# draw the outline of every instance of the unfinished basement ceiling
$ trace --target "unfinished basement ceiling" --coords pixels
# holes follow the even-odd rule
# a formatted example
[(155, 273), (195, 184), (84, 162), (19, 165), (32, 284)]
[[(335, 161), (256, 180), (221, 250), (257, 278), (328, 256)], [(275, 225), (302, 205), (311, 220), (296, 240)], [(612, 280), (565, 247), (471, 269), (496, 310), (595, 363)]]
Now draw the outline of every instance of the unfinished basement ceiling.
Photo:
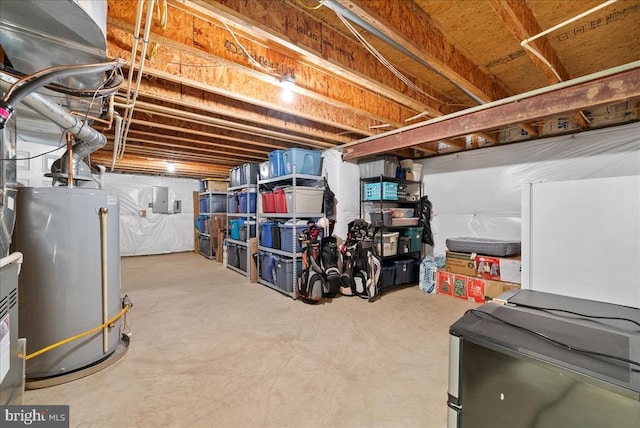
[[(263, 162), (271, 150), (293, 147), (327, 149), (497, 100), (640, 60), (640, 0), (619, 0), (531, 42), (554, 70), (521, 46), (521, 41), (604, 3), (598, 0), (407, 0), (401, 1), (317, 0), (156, 0), (146, 57), (128, 135), (115, 162), (115, 171), (165, 173), (167, 161), (175, 162), (177, 176), (225, 177), (230, 167), (245, 162)], [(637, 106), (634, 100), (615, 105), (603, 106), (557, 119), (510, 124), (501, 128), (446, 139), (397, 148), (392, 152), (403, 157), (423, 157), (565, 132), (637, 120)], [(135, 1), (108, 0), (107, 55), (130, 62), (137, 10)], [(92, 155), (92, 162), (112, 165), (114, 130), (110, 130), (108, 146)], [(282, 100), (282, 79), (295, 78), (292, 100)], [(127, 91), (126, 80), (115, 100), (117, 109), (124, 117)], [(370, 52), (375, 49), (397, 72), (393, 72)], [(142, 43), (137, 47), (136, 70), (140, 63)]]

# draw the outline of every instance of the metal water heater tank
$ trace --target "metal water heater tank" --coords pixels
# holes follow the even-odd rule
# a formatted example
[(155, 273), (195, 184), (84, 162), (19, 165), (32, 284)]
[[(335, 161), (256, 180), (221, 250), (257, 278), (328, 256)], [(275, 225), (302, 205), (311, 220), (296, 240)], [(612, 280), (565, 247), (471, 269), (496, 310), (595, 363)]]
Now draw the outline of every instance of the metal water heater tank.
[[(37, 188), (25, 187), (18, 190), (15, 240), (16, 250), (25, 254), (20, 280), (19, 335), (27, 338), (27, 354), (94, 328), (103, 324), (103, 308), (102, 265), (106, 261), (106, 307), (109, 320), (121, 311), (120, 284), (119, 218), (119, 203), (117, 195), (107, 190), (63, 187)], [(106, 333), (106, 342), (102, 330), (49, 351), (27, 361), (26, 374), (27, 379), (38, 379), (60, 375), (89, 366), (106, 358), (115, 351), (121, 336), (121, 318)], [(101, 231), (101, 208), (107, 208), (106, 220), (106, 234)], [(103, 248), (102, 235), (106, 235), (106, 259), (102, 258)]]

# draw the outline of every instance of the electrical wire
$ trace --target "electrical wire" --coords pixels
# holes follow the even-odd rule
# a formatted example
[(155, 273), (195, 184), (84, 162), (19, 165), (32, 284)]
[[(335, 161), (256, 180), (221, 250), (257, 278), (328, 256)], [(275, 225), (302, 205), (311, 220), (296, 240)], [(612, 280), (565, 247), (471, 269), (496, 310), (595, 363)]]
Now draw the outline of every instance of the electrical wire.
[(406, 76), (396, 68), (372, 45), (361, 35), (349, 21), (340, 14), (336, 12), (336, 15), (345, 26), (368, 51), (384, 66), (390, 71), (408, 87), (415, 92), (421, 93), (428, 98), (441, 104), (448, 105), (448, 103), (433, 96), (424, 91), (420, 88)]
[(240, 42), (233, 31), (230, 28), (224, 20), (222, 23), (246, 56), (252, 64), (259, 68), (268, 72), (273, 75), (275, 73), (275, 69), (266, 67), (259, 63), (248, 51)]
[(512, 323), (492, 314), (476, 309), (469, 309), (465, 313), (470, 313), (479, 318), (492, 318), (502, 323), (537, 336), (545, 340), (572, 351), (584, 354), (602, 357), (634, 365), (640, 367), (640, 362), (612, 355), (586, 349), (567, 344), (557, 340), (537, 331)]
[(308, 6), (299, 0), (296, 0), (297, 3), (304, 8), (308, 10), (316, 10), (323, 6), (324, 6), (325, 0), (318, 0), (319, 2), (319, 4), (315, 6)]
[(634, 320), (629, 318), (621, 317), (602, 316), (596, 315), (586, 314), (558, 308), (552, 308), (540, 307), (532, 305), (517, 303), (516, 306), (519, 307), (523, 307), (547, 312), (554, 311), (566, 313), (583, 317), (595, 319), (600, 319), (615, 320), (626, 321), (634, 324), (640, 327), (640, 322)]
[(25, 360), (29, 360), (49, 351), (65, 344), (97, 332), (114, 323), (128, 311), (130, 306), (125, 304), (125, 307), (115, 316), (109, 320), (99, 326), (76, 335), (60, 341), (34, 352), (30, 354), (26, 355)]

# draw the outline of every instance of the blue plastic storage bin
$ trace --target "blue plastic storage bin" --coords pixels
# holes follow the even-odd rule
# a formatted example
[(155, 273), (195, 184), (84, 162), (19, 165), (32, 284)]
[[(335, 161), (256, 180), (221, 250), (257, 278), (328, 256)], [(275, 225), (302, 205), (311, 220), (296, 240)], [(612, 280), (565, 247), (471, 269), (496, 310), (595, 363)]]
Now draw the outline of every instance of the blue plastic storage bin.
[[(256, 213), (256, 200), (257, 194), (253, 192), (249, 193), (250, 192), (242, 192), (238, 194), (238, 207), (240, 213)], [(247, 195), (248, 195), (248, 201), (249, 206), (247, 207)], [(247, 212), (247, 208), (250, 209)]]
[(274, 228), (276, 233), (278, 233), (278, 223), (274, 221), (275, 222), (264, 222), (260, 223), (260, 241), (261, 245), (270, 248), (274, 248), (273, 236)]
[(206, 222), (207, 218), (206, 216), (199, 216), (197, 220), (197, 228), (200, 233), (208, 233), (206, 226)]
[(238, 211), (238, 198), (236, 194), (230, 194), (232, 195), (227, 195), (227, 212), (230, 213), (237, 213)]
[(382, 274), (380, 278), (381, 283), (380, 284), (382, 288), (387, 287), (389, 287), (395, 285), (395, 266), (383, 266), (382, 269)]
[(269, 161), (270, 177), (272, 178), (281, 176), (286, 174), (285, 171), (285, 167), (283, 159), (283, 155), (284, 151), (282, 150), (275, 150), (269, 153)]
[(260, 266), (261, 278), (271, 283), (275, 283), (273, 275), (276, 261), (276, 260), (274, 255), (270, 253), (266, 252), (260, 252)]
[(317, 150), (311, 150), (294, 148), (284, 151), (283, 158), (286, 174), (292, 174), (294, 171), (294, 165), (297, 174), (315, 175), (319, 176), (321, 172), (321, 151)]
[(405, 284), (410, 282), (413, 268), (413, 260), (400, 260), (394, 261), (395, 269), (395, 285), (401, 284)]
[(232, 219), (229, 221), (230, 225), (230, 238), (233, 239), (240, 240), (240, 229), (244, 224), (244, 219), (240, 218), (236, 218), (238, 219)]
[(205, 198), (200, 198), (200, 212), (203, 213), (209, 213), (209, 204), (208, 197), (203, 197)]

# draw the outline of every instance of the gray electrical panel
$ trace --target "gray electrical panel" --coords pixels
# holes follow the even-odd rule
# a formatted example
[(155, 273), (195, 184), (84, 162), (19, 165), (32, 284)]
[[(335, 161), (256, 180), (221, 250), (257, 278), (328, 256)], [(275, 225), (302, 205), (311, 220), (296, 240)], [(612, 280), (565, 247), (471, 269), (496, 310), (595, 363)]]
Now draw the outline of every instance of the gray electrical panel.
[(169, 214), (169, 188), (161, 186), (154, 186), (153, 189), (152, 204), (153, 204), (152, 208), (154, 213), (163, 214)]

